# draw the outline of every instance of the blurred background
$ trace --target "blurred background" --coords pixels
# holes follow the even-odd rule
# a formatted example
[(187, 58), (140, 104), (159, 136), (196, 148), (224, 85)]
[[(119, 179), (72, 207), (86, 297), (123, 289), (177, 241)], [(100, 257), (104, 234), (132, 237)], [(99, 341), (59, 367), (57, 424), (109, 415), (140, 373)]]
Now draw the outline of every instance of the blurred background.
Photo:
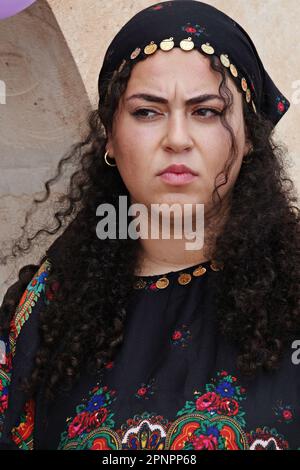
[[(32, 205), (33, 198), (43, 196), (44, 182), (54, 174), (57, 163), (73, 144), (80, 140), (84, 134), (88, 112), (97, 105), (97, 81), (104, 54), (113, 37), (124, 23), (140, 10), (157, 2), (150, 0), (27, 0), (27, 8), (12, 16), (0, 19), (0, 239), (0, 249), (9, 247), (12, 239), (20, 235), (26, 212)], [(291, 102), (291, 108), (276, 127), (276, 137), (287, 146), (289, 157), (289, 172), (299, 191), (300, 187), (300, 25), (300, 2), (296, 0), (205, 0), (210, 4), (222, 10), (241, 24), (250, 35), (267, 70), (278, 87)], [(38, 259), (59, 234), (34, 244), (33, 249), (27, 256), (10, 261), (6, 266), (0, 265), (0, 302), (8, 286), (15, 281), (18, 268), (26, 263), (37, 263)], [(33, 215), (37, 227), (52, 220), (52, 200)], [(53, 186), (54, 198), (65, 188), (65, 181)], [(2, 2), (19, 0), (0, 0), (0, 7)]]

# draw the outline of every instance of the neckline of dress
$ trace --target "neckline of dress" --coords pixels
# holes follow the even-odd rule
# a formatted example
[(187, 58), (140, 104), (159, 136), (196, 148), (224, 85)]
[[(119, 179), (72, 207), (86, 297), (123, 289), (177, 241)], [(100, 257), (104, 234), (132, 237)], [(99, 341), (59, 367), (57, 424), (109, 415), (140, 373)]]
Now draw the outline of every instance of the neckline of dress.
[(144, 280), (150, 279), (154, 279), (167, 276), (168, 277), (173, 277), (177, 275), (178, 274), (185, 272), (185, 273), (189, 273), (197, 268), (197, 267), (202, 266), (206, 267), (208, 265), (212, 263), (212, 259), (208, 261), (202, 262), (188, 267), (161, 273), (160, 274), (144, 275), (135, 275), (135, 278), (140, 279), (146, 279)]
[(175, 270), (159, 274), (149, 275), (135, 275), (134, 288), (140, 290), (140, 289), (159, 290), (164, 289), (175, 282), (177, 278), (177, 283), (182, 286), (188, 285), (194, 277), (201, 277), (209, 271), (219, 271), (223, 269), (222, 265), (218, 264), (213, 260), (208, 260), (179, 270)]

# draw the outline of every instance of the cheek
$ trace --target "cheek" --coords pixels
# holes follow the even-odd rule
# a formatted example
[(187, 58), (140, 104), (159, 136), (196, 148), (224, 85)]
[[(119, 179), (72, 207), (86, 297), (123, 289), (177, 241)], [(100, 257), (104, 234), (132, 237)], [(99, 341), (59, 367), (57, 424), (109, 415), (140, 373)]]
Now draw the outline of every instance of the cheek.
[(203, 139), (203, 149), (206, 149), (204, 154), (205, 158), (204, 163), (205, 170), (209, 181), (214, 180), (218, 173), (222, 170), (227, 159), (228, 159), (230, 147), (230, 140), (227, 131), (223, 127), (221, 123), (220, 125), (214, 126), (207, 130)]
[(118, 121), (118, 131), (115, 136), (114, 149), (120, 173), (125, 183), (134, 180), (135, 184), (140, 185), (142, 181), (146, 181), (147, 177), (151, 172), (151, 159), (149, 156), (153, 155), (154, 141), (155, 141), (153, 133), (144, 126), (139, 126), (130, 115), (126, 115)]
[(127, 138), (118, 139), (118, 143), (115, 147), (116, 159), (118, 170), (125, 185), (131, 195), (139, 194), (143, 188), (147, 188), (148, 182), (147, 178), (151, 171), (147, 167), (147, 160), (145, 157), (145, 147), (140, 140), (127, 135)]

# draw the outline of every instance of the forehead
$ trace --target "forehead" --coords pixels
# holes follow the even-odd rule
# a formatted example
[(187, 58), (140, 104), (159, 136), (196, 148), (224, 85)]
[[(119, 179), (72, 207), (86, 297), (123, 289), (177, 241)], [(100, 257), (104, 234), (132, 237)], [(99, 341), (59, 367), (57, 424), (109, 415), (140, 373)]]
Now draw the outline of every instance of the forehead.
[[(184, 51), (179, 48), (175, 48), (167, 52), (159, 50), (144, 60), (140, 61), (133, 67), (126, 91), (126, 95), (139, 88), (148, 88), (163, 92), (167, 92), (171, 88), (175, 86), (182, 89), (186, 93), (192, 94), (196, 92), (218, 93), (218, 89), (222, 79), (221, 74), (211, 68), (210, 59), (197, 50), (188, 51)], [(238, 94), (237, 88), (231, 78), (226, 71), (226, 83), (235, 96)]]

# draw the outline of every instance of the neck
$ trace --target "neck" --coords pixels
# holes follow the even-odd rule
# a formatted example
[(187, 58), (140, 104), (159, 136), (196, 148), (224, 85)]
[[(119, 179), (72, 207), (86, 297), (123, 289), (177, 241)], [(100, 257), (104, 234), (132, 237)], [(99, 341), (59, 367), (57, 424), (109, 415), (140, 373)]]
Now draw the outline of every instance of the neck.
[(211, 221), (205, 224), (205, 228), (203, 236), (203, 242), (202, 246), (195, 249), (187, 249), (187, 244), (193, 244), (194, 240), (183, 235), (181, 239), (175, 238), (171, 238), (165, 239), (161, 237), (161, 232), (159, 232), (159, 238), (139, 238), (139, 245), (140, 249), (139, 258), (139, 262), (135, 274), (144, 276), (153, 275), (179, 270), (208, 261), (212, 260), (213, 247), (215, 246), (215, 242), (216, 236), (220, 229), (215, 222)]

